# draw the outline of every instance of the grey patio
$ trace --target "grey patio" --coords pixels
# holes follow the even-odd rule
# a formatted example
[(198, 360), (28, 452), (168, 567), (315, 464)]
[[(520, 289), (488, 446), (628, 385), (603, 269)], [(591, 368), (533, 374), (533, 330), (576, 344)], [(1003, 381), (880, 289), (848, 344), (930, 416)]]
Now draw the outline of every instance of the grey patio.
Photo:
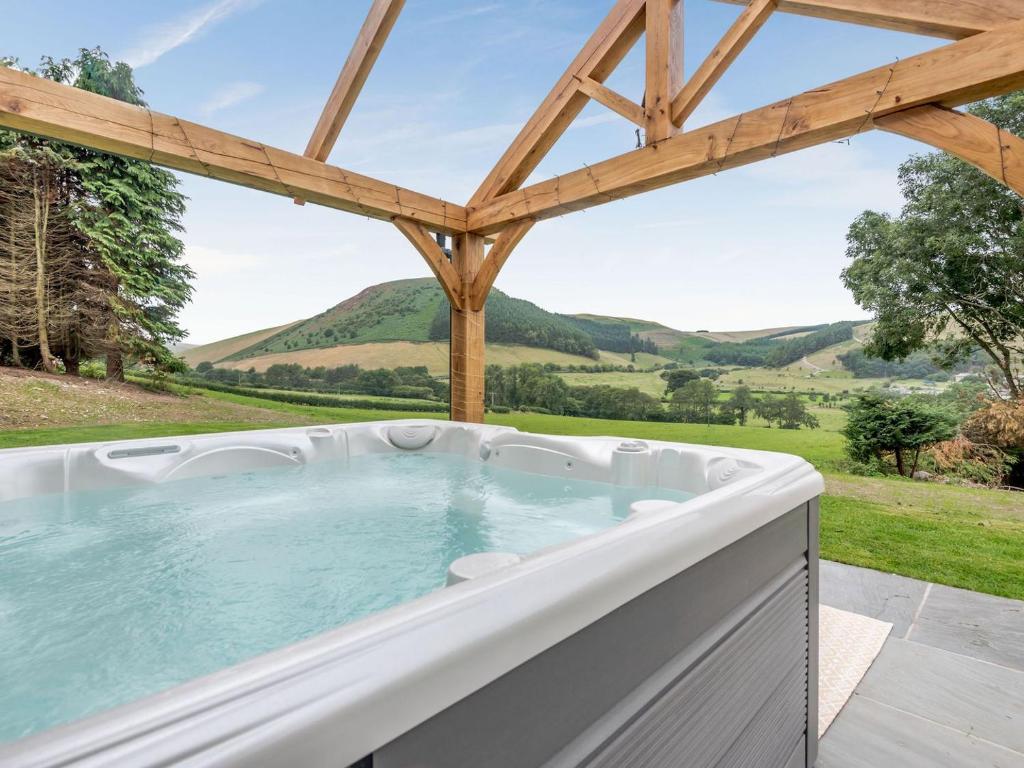
[(1024, 602), (1000, 598), (825, 561), (821, 565), (821, 603), (894, 623), (883, 650), (821, 742), (817, 768), (1024, 768)]

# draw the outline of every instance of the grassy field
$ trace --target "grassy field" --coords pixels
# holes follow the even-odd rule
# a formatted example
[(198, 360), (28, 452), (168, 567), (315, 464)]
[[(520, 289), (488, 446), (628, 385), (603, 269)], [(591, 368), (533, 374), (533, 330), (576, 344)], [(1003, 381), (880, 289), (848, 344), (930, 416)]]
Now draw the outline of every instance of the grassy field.
[[(420, 342), (399, 341), (335, 346), (261, 355), (244, 359), (219, 363), (218, 367), (247, 371), (251, 367), (263, 373), (270, 365), (297, 363), (305, 367), (334, 367), (355, 363), (365, 369), (392, 368), (403, 366), (425, 366), (435, 377), (447, 376), (449, 361), (448, 342)], [(554, 350), (506, 344), (487, 344), (486, 349), (487, 363), (508, 366), (524, 363), (552, 363), (559, 366), (579, 365), (594, 365), (597, 361), (587, 357), (565, 353)], [(630, 363), (628, 355), (602, 352), (600, 362), (624, 366)], [(650, 356), (652, 364), (661, 359)]]
[[(611, 421), (521, 413), (488, 415), (488, 422), (530, 431), (555, 434), (610, 435), (781, 451), (801, 455), (825, 473), (827, 488), (822, 501), (821, 545), (822, 557), (960, 587), (1024, 600), (1024, 494), (914, 482), (895, 478), (864, 478), (841, 474), (843, 440), (837, 431), (841, 412), (818, 410), (832, 420), (824, 429), (791, 431), (754, 427)], [(170, 419), (100, 426), (66, 425), (45, 428), (0, 430), (0, 448), (85, 441), (112, 440), (259, 428), (409, 418), (409, 414), (377, 410), (300, 406), (212, 392), (200, 397), (183, 398), (179, 408), (195, 408), (193, 401), (203, 401), (199, 412), (246, 413), (246, 419), (201, 420), (172, 424)], [(262, 420), (249, 420), (254, 413), (262, 414)]]
[[(856, 379), (845, 371), (830, 371), (812, 376), (809, 369), (794, 364), (786, 369), (749, 368), (729, 370), (716, 379), (716, 387), (729, 390), (743, 384), (755, 390), (781, 392), (787, 391), (810, 392), (837, 394), (845, 391), (852, 392), (878, 387), (886, 383), (886, 379)], [(589, 386), (604, 385), (625, 388), (636, 388), (645, 393), (660, 397), (664, 394), (665, 382), (660, 375), (662, 371), (639, 371), (635, 372), (567, 373), (559, 374), (572, 386)]]
[(213, 363), (262, 341), (296, 324), (294, 322), (279, 326), (255, 331), (215, 342), (194, 347), (184, 352), (182, 356), (192, 368), (204, 361)]
[(856, 379), (846, 371), (828, 371), (824, 374), (812, 376), (810, 370), (794, 364), (784, 369), (756, 368), (734, 369), (722, 375), (717, 382), (728, 389), (743, 384), (759, 390), (786, 391), (788, 390), (826, 392), (834, 394), (846, 391), (851, 392), (870, 389), (885, 384), (885, 379)]
[(559, 373), (560, 377), (571, 386), (608, 386), (622, 388), (636, 388), (645, 393), (659, 398), (663, 396), (665, 391), (665, 380), (661, 378), (660, 371), (632, 372), (613, 371), (597, 373)]

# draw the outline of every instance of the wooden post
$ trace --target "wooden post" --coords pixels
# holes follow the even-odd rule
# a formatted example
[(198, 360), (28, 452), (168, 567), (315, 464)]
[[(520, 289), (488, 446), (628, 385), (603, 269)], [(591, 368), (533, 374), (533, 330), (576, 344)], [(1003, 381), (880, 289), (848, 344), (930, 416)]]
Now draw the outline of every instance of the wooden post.
[(644, 102), (646, 143), (650, 145), (675, 135), (678, 131), (672, 120), (672, 101), (683, 86), (683, 4), (681, 0), (646, 0), (646, 86)]
[(450, 314), (450, 418), (454, 421), (482, 423), (484, 417), (485, 317), (483, 308), (473, 309), (469, 300), (474, 280), (482, 264), (484, 255), (484, 237), (468, 233), (453, 236), (452, 263), (461, 278), (463, 310), (452, 306)]

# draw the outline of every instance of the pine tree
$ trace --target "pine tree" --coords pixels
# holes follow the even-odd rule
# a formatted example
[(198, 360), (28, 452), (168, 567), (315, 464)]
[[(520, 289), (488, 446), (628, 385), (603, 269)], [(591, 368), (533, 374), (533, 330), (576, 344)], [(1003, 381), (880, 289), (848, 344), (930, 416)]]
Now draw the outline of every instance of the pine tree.
[[(107, 297), (111, 307), (107, 333), (107, 377), (123, 379), (123, 352), (160, 367), (174, 367), (176, 361), (165, 346), (186, 335), (175, 319), (179, 311), (191, 299), (193, 272), (182, 260), (184, 247), (177, 234), (181, 232), (186, 199), (178, 190), (178, 180), (173, 174), (148, 163), (76, 148), (76, 170), (81, 180), (84, 196), (75, 209), (75, 220), (108, 271)], [(130, 67), (122, 62), (112, 63), (101, 49), (83, 49), (75, 60), (44, 60), (43, 74), (51, 79), (144, 107), (141, 89), (135, 84)]]
[[(193, 272), (182, 261), (183, 245), (178, 236), (186, 203), (174, 175), (142, 161), (116, 157), (55, 141), (0, 130), (0, 274), (0, 292), (12, 304), (0, 303), (0, 348), (10, 344), (12, 361), (23, 364), (23, 350), (49, 371), (59, 356), (69, 373), (75, 373), (81, 356), (106, 355), (108, 377), (123, 379), (123, 354), (166, 369), (182, 365), (165, 346), (185, 336), (175, 317), (191, 297)], [(82, 49), (75, 59), (42, 59), (39, 76), (145, 107), (129, 66), (113, 62), (99, 49)], [(31, 307), (26, 306), (28, 280), (35, 280)], [(37, 320), (28, 332), (23, 319), (29, 315)], [(0, 66), (16, 66), (14, 61), (0, 59)]]

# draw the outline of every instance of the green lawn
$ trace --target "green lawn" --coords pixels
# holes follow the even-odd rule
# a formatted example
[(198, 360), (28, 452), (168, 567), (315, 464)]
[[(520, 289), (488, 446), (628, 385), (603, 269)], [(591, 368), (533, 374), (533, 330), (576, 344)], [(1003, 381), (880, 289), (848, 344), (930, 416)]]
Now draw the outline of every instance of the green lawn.
[[(572, 435), (609, 435), (770, 450), (798, 454), (824, 471), (828, 488), (822, 502), (821, 547), (825, 558), (978, 591), (1024, 599), (1024, 494), (914, 482), (895, 478), (862, 478), (838, 473), (843, 444), (834, 419), (822, 429), (792, 431), (754, 427), (611, 421), (521, 413), (488, 415), (488, 423), (507, 425), (526, 431)], [(266, 424), (228, 422), (206, 423), (139, 423), (120, 425), (0, 431), (0, 448), (88, 441), (124, 439), (272, 427), (408, 418), (419, 415), (391, 411), (294, 405), (211, 391), (204, 396), (215, 400), (261, 408), (267, 412)], [(428, 419), (442, 414), (423, 414)]]
[(524, 431), (569, 435), (611, 435), (627, 437), (775, 451), (797, 454), (820, 467), (829, 467), (842, 458), (843, 439), (838, 432), (822, 430), (782, 430), (760, 426), (741, 426), (622, 421), (567, 417), (527, 413), (489, 414), (486, 422), (516, 427)]
[[(894, 505), (848, 497), (825, 495), (821, 505), (821, 557), (829, 559), (972, 590), (1024, 600), (1024, 513), (1014, 520), (989, 520), (965, 507), (962, 513), (936, 509), (903, 509)], [(1000, 492), (984, 490), (985, 495)]]

